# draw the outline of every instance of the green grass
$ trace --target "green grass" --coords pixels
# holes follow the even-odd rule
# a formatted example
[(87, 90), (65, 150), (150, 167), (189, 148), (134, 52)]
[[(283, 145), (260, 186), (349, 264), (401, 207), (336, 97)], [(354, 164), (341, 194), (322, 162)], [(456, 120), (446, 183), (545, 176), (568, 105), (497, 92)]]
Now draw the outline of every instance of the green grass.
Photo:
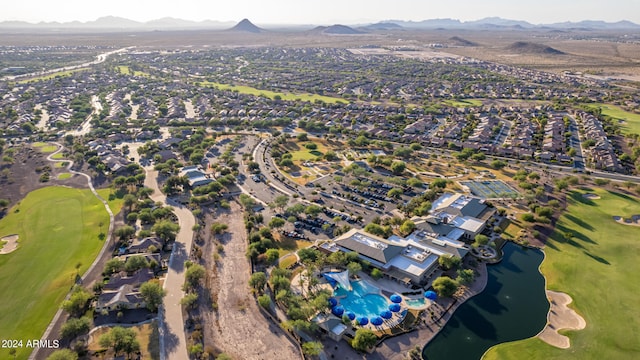
[(44, 153), (51, 153), (57, 150), (58, 148), (57, 146), (53, 145), (49, 146), (45, 146), (40, 148), (40, 151)]
[(592, 108), (600, 109), (602, 114), (618, 120), (623, 122), (619, 125), (621, 125), (622, 133), (627, 134), (633, 133), (640, 134), (640, 114), (628, 112), (614, 105), (599, 103), (597, 104), (587, 104), (587, 107)]
[[(571, 193), (568, 199), (569, 207), (559, 220), (555, 232), (545, 248), (546, 257), (540, 269), (547, 279), (549, 289), (568, 293), (574, 299), (570, 306), (586, 319), (586, 328), (579, 331), (560, 331), (571, 339), (571, 348), (564, 350), (556, 348), (535, 338), (498, 345), (488, 351), (483, 359), (625, 359), (640, 359), (640, 342), (637, 337), (640, 332), (640, 312), (638, 308), (638, 296), (640, 288), (637, 278), (640, 268), (638, 257), (640, 253), (640, 228), (616, 223), (611, 216), (629, 217), (634, 214), (640, 214), (640, 200), (618, 193), (601, 190), (595, 190), (601, 199), (587, 200), (582, 197), (583, 192), (577, 191)], [(575, 235), (568, 241), (560, 235), (568, 231)]]
[(475, 107), (482, 106), (482, 103), (483, 104), (481, 100), (473, 99), (466, 99), (464, 100), (445, 100), (441, 102), (445, 104), (452, 107)]
[(58, 148), (59, 147), (55, 145), (51, 145), (47, 143), (41, 142), (37, 142), (32, 144), (35, 148), (38, 148), (38, 150), (44, 153), (51, 153), (57, 150)]
[(70, 173), (61, 173), (58, 175), (58, 179), (61, 180), (63, 180), (68, 179), (72, 177), (72, 174)]
[[(97, 192), (99, 196), (108, 201), (109, 206), (113, 213), (116, 214), (119, 212), (123, 205), (124, 199), (123, 201), (123, 196), (117, 197), (114, 196), (112, 200), (109, 200), (110, 196), (110, 194), (115, 194), (113, 190), (108, 188), (104, 189), (97, 189)], [(106, 228), (103, 230), (106, 231)]]
[(132, 72), (129, 67), (130, 66), (116, 66), (117, 70), (122, 74), (127, 75), (131, 75), (139, 77), (150, 77), (150, 74), (140, 71), (134, 71)]
[(22, 84), (49, 80), (60, 77), (67, 77), (77, 72), (84, 71), (88, 70), (86, 69), (75, 69), (73, 70), (61, 71), (37, 77), (21, 80), (16, 83), (21, 84)]
[(56, 159), (60, 160), (61, 159), (65, 159), (65, 155), (62, 153), (58, 153), (56, 154), (51, 157), (52, 159)]
[[(295, 143), (291, 142), (286, 145), (286, 147), (290, 152), (292, 156), (292, 161), (302, 161), (302, 162), (316, 159), (323, 156), (328, 150), (326, 146), (322, 142), (316, 141), (310, 141), (298, 142)], [(317, 145), (317, 149), (313, 150), (309, 150), (303, 146), (308, 143), (313, 143)]]
[[(0, 339), (21, 339), (26, 343), (27, 339), (39, 339), (71, 287), (76, 274), (76, 264), (81, 264), (78, 270), (80, 274), (87, 270), (99, 252), (104, 242), (99, 239), (99, 233), (108, 229), (109, 219), (102, 203), (88, 190), (74, 189), (63, 187), (48, 187), (32, 191), (18, 204), (9, 210), (7, 216), (0, 221), (0, 235), (19, 234), (19, 248), (10, 254), (0, 255)], [(32, 349), (18, 349), (17, 359), (25, 359)], [(10, 359), (8, 349), (0, 349), (0, 359)], [(100, 192), (108, 196), (109, 189)], [(111, 206), (116, 207), (119, 202), (114, 202)]]
[[(278, 264), (278, 267), (281, 268), (285, 269), (291, 266), (298, 261), (296, 257), (292, 255), (287, 257)], [(285, 255), (287, 254), (286, 252)]]
[(231, 85), (205, 81), (197, 82), (198, 85), (208, 87), (214, 87), (221, 90), (238, 91), (239, 93), (257, 96), (264, 96), (270, 99), (274, 99), (278, 95), (282, 100), (293, 101), (315, 102), (317, 100), (330, 104), (341, 103), (347, 103), (349, 102), (341, 98), (320, 95), (307, 93), (298, 94), (294, 93), (285, 93), (259, 89), (247, 86), (239, 85)]

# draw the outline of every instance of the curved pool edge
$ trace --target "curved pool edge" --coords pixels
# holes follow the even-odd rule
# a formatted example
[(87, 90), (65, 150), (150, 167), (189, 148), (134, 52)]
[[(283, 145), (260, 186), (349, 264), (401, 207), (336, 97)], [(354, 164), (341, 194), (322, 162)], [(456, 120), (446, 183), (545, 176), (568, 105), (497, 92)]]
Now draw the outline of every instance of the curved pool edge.
[[(371, 318), (379, 315), (383, 310), (387, 309), (388, 305), (391, 303), (389, 298), (383, 294), (381, 289), (374, 284), (372, 284), (365, 279), (360, 279), (351, 281), (352, 286), (352, 290), (347, 290), (338, 286), (334, 289), (333, 296), (340, 300), (337, 301), (344, 309), (352, 312), (359, 316), (364, 316)], [(359, 304), (350, 298), (354, 296), (364, 300), (365, 304)], [(367, 305), (375, 306), (376, 310), (371, 311), (368, 309), (363, 311), (361, 307)], [(353, 290), (353, 284), (357, 283), (361, 288), (362, 294), (357, 290)], [(366, 302), (367, 298), (372, 299), (376, 299), (376, 301), (372, 301)], [(354, 310), (353, 304), (355, 304), (357, 310)], [(339, 290), (342, 294), (337, 294)], [(347, 300), (346, 304), (343, 300)]]

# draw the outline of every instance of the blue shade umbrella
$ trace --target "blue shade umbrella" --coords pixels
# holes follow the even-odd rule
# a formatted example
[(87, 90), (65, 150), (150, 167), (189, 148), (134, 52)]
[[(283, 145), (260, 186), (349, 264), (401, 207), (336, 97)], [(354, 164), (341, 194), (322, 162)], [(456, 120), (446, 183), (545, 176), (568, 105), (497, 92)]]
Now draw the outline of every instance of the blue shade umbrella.
[(371, 319), (371, 324), (375, 325), (376, 326), (382, 325), (383, 321), (384, 320), (380, 317), (375, 317)]
[(356, 317), (355, 313), (354, 313), (350, 311), (346, 312), (346, 314), (349, 319), (349, 320), (353, 321)]
[(357, 320), (356, 320), (359, 325), (367, 325), (369, 322), (368, 318), (364, 316), (357, 318)]
[(436, 292), (432, 291), (433, 290), (429, 290), (424, 293), (425, 298), (429, 299), (430, 300), (435, 300), (437, 299), (437, 295)]
[(344, 312), (344, 308), (341, 306), (336, 306), (332, 308), (332, 313), (337, 316), (342, 316)]
[(388, 310), (385, 310), (380, 313), (380, 317), (382, 317), (384, 319), (390, 319), (392, 317), (392, 313)]
[(332, 297), (331, 296), (328, 300), (329, 306), (333, 308), (334, 307), (337, 305), (337, 301), (336, 298)]
[(400, 295), (396, 294), (392, 294), (390, 297), (390, 300), (394, 303), (401, 303), (402, 301), (402, 297)]
[(401, 308), (399, 304), (395, 303), (389, 305), (389, 310), (392, 312), (399, 312)]

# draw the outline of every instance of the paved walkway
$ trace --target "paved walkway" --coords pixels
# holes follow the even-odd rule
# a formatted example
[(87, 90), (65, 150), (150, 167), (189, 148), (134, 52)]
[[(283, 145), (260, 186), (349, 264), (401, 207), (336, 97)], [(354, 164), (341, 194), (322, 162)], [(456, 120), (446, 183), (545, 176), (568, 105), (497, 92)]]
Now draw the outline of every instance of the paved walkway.
[(195, 224), (195, 219), (189, 209), (163, 195), (158, 186), (157, 180), (158, 172), (149, 167), (146, 170), (145, 186), (155, 190), (150, 197), (153, 201), (160, 202), (173, 207), (174, 212), (177, 217), (180, 228), (175, 241), (169, 262), (169, 269), (163, 285), (167, 293), (163, 304), (159, 309), (160, 359), (176, 360), (189, 359), (188, 355), (184, 328), (185, 324), (180, 301), (184, 295), (182, 288), (185, 277), (184, 261), (188, 260), (192, 247), (193, 233), (192, 229)]
[(430, 308), (434, 313), (433, 319), (428, 312), (424, 312), (421, 318), (422, 322), (415, 331), (385, 340), (367, 359), (387, 359), (402, 360), (406, 358), (406, 353), (417, 345), (422, 347), (435, 337), (449, 320), (459, 306), (472, 297), (482, 292), (486, 286), (488, 279), (487, 267), (485, 263), (481, 263), (474, 269), (479, 273), (475, 282), (454, 300), (452, 299), (438, 299)]
[(437, 335), (454, 313), (457, 308), (467, 300), (483, 291), (486, 286), (488, 278), (486, 265), (483, 263), (474, 269), (479, 273), (475, 282), (454, 300), (449, 298), (445, 299), (443, 298), (439, 299), (429, 308), (434, 314), (434, 318), (431, 318), (429, 311), (425, 311), (420, 319), (420, 323), (415, 331), (390, 338), (385, 340), (370, 354), (363, 355), (355, 352), (351, 346), (345, 341), (336, 342), (329, 339), (323, 341), (325, 347), (324, 349), (327, 355), (336, 359), (347, 360), (363, 359), (390, 360), (405, 360), (408, 351), (418, 346), (421, 348)]

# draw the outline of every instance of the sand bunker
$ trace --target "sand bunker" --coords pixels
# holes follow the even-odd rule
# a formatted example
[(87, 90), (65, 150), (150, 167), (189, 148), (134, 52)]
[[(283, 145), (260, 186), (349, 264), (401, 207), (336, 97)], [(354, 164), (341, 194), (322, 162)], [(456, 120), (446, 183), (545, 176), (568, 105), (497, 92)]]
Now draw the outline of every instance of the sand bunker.
[(596, 200), (602, 198), (598, 195), (593, 193), (587, 193), (582, 195), (583, 197), (584, 198), (590, 200)]
[(4, 246), (0, 249), (0, 254), (6, 254), (10, 253), (14, 251), (18, 248), (18, 238), (19, 238), (17, 234), (12, 234), (14, 235), (9, 235), (1, 238), (0, 241), (4, 242)]
[(578, 314), (567, 306), (572, 302), (572, 298), (568, 295), (564, 293), (547, 290), (546, 292), (551, 304), (548, 316), (547, 326), (537, 336), (542, 340), (551, 345), (559, 348), (566, 349), (570, 347), (570, 339), (567, 337), (558, 333), (558, 331), (563, 329), (576, 330), (581, 330), (585, 328), (586, 324), (585, 320)]
[(620, 216), (613, 216), (614, 221), (615, 221), (620, 224), (634, 226), (640, 226), (640, 215), (633, 215), (630, 219), (626, 219)]

